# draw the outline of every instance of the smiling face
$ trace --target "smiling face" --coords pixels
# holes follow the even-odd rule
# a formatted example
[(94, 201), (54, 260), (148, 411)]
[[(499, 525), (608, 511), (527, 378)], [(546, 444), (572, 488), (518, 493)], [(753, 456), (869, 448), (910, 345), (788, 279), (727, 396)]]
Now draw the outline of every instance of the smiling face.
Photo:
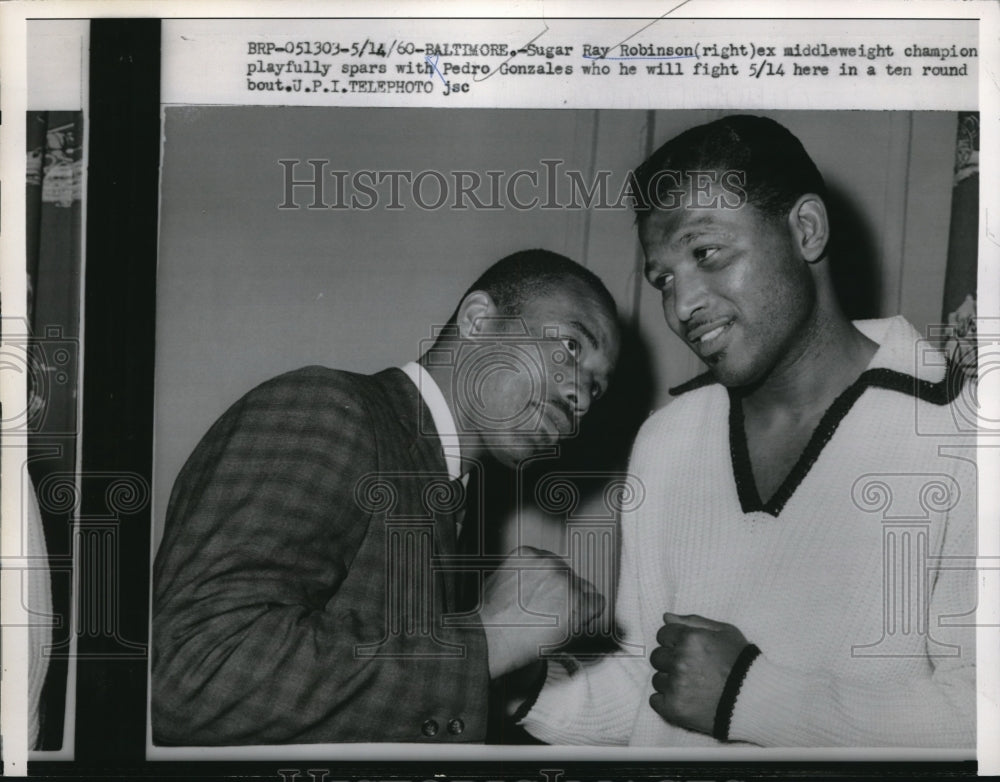
[(764, 380), (778, 368), (795, 360), (816, 307), (816, 287), (807, 263), (798, 252), (788, 221), (769, 217), (750, 204), (737, 209), (680, 207), (668, 210), (654, 210), (643, 217), (638, 233), (646, 258), (645, 273), (648, 281), (661, 292), (663, 311), (668, 325), (708, 366), (719, 381), (729, 387), (745, 386)]
[(584, 284), (571, 280), (559, 287), (538, 295), (523, 303), (515, 316), (501, 317), (494, 310), (484, 319), (480, 333), (471, 335), (463, 347), (465, 357), (457, 366), (455, 393), (461, 428), (482, 433), (485, 450), (509, 467), (576, 433), (581, 419), (608, 387), (618, 357), (619, 333), (616, 318)]

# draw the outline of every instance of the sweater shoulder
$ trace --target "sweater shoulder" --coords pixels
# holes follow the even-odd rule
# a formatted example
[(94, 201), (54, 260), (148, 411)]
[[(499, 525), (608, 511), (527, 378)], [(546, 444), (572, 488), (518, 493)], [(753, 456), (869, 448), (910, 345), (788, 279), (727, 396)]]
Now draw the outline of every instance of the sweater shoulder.
[(713, 410), (724, 399), (728, 408), (728, 395), (725, 388), (714, 377), (711, 372), (705, 372), (679, 385), (669, 388), (670, 401), (652, 412), (641, 428), (637, 438), (637, 442), (646, 437), (656, 437), (665, 429), (679, 429), (684, 431), (692, 427), (692, 418), (697, 418)]
[(636, 439), (635, 448), (637, 452), (650, 442), (661, 442), (664, 435), (682, 438), (687, 434), (696, 435), (706, 416), (728, 415), (728, 393), (723, 385), (716, 383), (711, 383), (698, 388), (686, 391), (652, 413), (642, 425)]
[(901, 433), (911, 433), (936, 452), (940, 445), (974, 445), (978, 428), (981, 424), (978, 415), (977, 384), (975, 379), (952, 374), (937, 382), (928, 382), (900, 372), (875, 370), (864, 373), (865, 383), (858, 389), (869, 400), (866, 408), (888, 425), (894, 425)]
[(671, 397), (677, 397), (692, 391), (719, 383), (711, 371), (706, 371), (676, 386), (670, 388), (668, 391)]

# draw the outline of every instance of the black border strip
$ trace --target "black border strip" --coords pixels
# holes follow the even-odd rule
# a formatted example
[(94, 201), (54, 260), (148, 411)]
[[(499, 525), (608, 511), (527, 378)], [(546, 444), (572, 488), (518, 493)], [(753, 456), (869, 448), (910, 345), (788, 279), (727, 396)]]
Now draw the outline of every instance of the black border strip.
[(81, 500), (75, 753), (78, 763), (121, 766), (145, 760), (146, 669), (152, 456), (155, 298), (160, 140), (160, 21), (156, 19), (101, 19), (90, 22), (90, 78), (82, 441), (82, 492)]
[[(159, 762), (140, 765), (98, 765), (73, 768), (51, 763), (33, 763), (31, 772), (55, 779), (82, 776), (89, 778), (179, 782), (179, 777), (191, 777), (203, 782), (241, 782), (248, 780), (312, 782), (492, 782), (507, 780), (523, 782), (677, 782), (688, 780), (731, 782), (753, 779), (772, 781), (778, 779), (847, 781), (876, 779), (923, 780), (976, 779), (977, 761), (860, 761), (668, 762), (587, 762), (552, 759), (532, 761), (443, 761), (382, 762), (340, 761), (329, 757), (320, 760), (205, 762)], [(567, 758), (575, 748), (567, 747)]]

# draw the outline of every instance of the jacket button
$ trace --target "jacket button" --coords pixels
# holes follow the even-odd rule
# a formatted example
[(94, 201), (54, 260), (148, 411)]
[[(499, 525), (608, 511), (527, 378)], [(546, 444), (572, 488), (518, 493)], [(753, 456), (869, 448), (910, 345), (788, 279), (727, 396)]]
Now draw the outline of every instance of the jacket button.
[(463, 720), (457, 718), (449, 721), (447, 727), (448, 732), (453, 735), (460, 735), (464, 730), (464, 724)]
[(428, 719), (422, 723), (422, 732), (424, 736), (431, 737), (435, 736), (439, 730), (438, 722), (432, 719)]

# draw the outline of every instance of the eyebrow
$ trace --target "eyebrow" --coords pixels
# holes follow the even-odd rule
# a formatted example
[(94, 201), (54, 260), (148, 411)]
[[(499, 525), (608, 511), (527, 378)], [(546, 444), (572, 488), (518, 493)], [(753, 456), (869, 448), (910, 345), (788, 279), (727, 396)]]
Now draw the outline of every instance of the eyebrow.
[[(668, 244), (672, 246), (689, 243), (694, 239), (713, 230), (726, 230), (719, 225), (714, 217), (710, 215), (702, 215), (695, 218), (688, 223), (678, 228), (670, 235)], [(644, 275), (648, 278), (657, 264), (648, 260), (644, 264)]]
[(595, 350), (601, 349), (595, 335), (581, 322), (576, 320), (572, 320), (568, 323), (582, 333)]
[(711, 216), (707, 215), (702, 215), (678, 229), (680, 233), (671, 237), (670, 244), (674, 245), (682, 243), (688, 243), (693, 238), (707, 232), (706, 227), (710, 230), (720, 230), (720, 227), (715, 219)]

